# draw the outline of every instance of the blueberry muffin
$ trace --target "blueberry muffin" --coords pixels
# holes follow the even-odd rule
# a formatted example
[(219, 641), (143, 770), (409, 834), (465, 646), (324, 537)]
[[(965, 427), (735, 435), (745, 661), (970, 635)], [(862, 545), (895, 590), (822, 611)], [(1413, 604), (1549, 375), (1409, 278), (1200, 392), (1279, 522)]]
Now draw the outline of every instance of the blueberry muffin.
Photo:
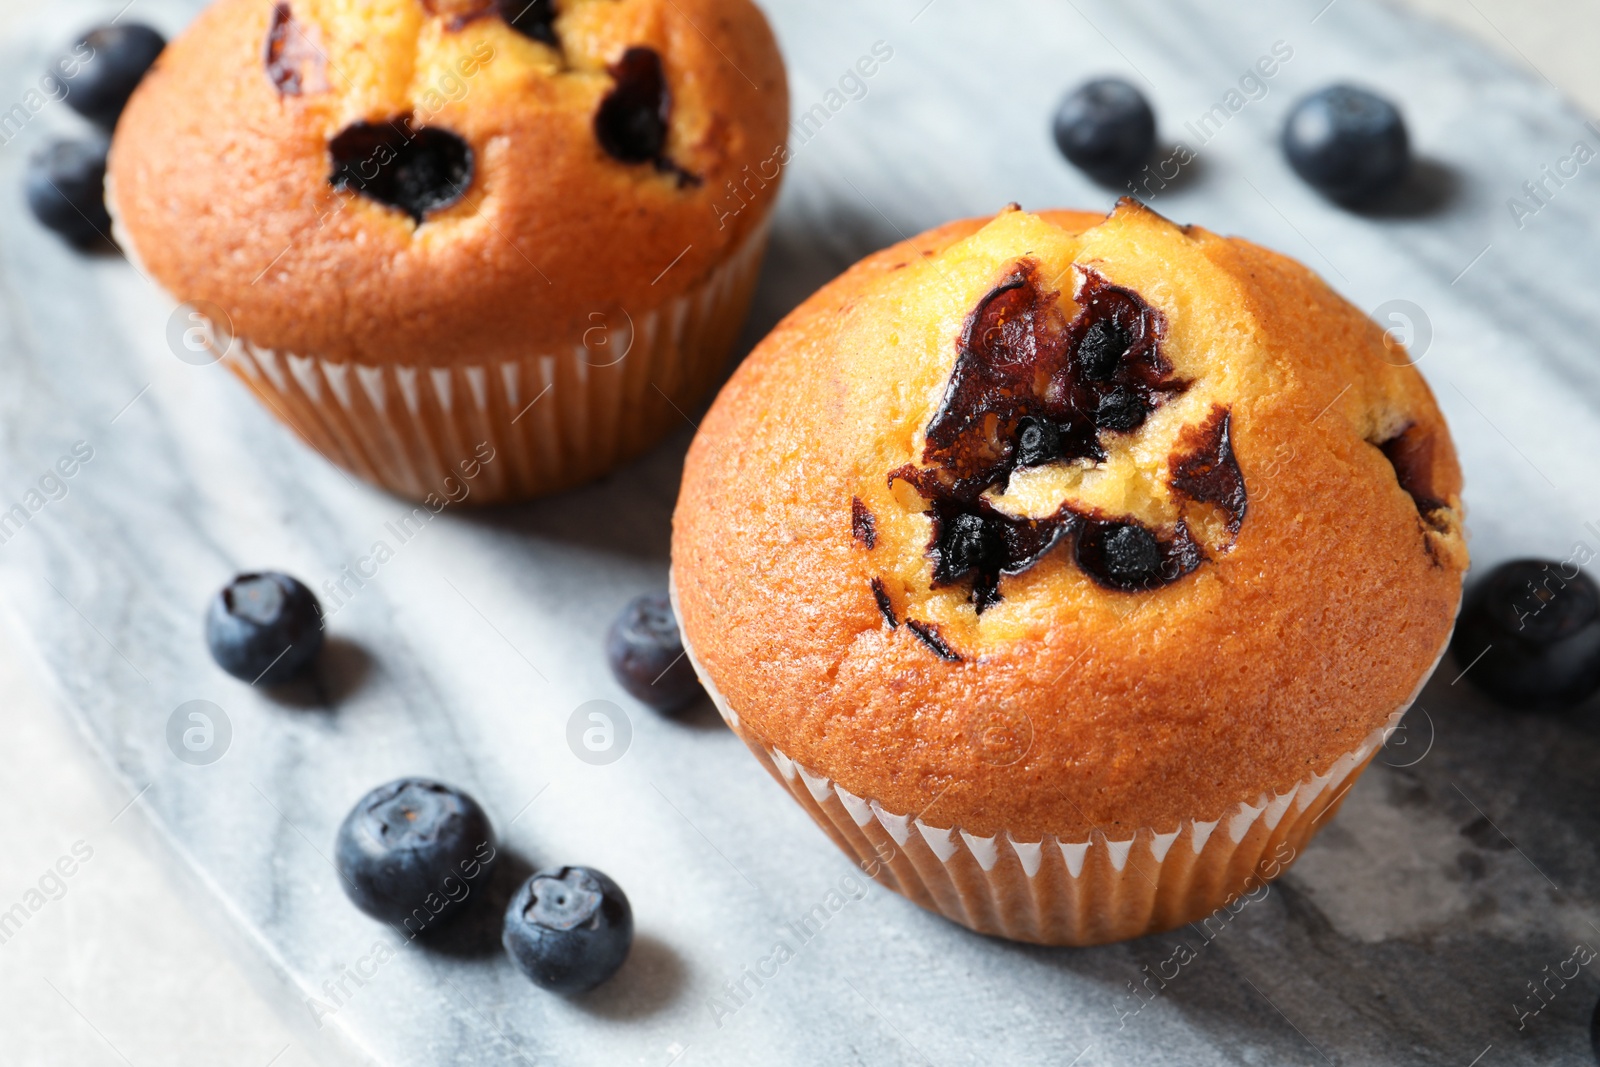
[(1203, 918), (1285, 869), (1336, 806), (1435, 666), (1452, 630), (1465, 563), (1458, 464), (1446, 426), (1424, 381), (1380, 329), (1299, 264), (1247, 242), (1175, 225), (1129, 200), (1108, 216), (1009, 209), (992, 219), (952, 223), (867, 258), (809, 299), (762, 342), (717, 398), (689, 451), (673, 533), (673, 586), (689, 655), (732, 728), (844, 850), (909, 899), (983, 932), (1056, 945), (1130, 938)]
[(787, 87), (781, 58), (764, 16), (745, 0), (220, 0), (174, 41), (130, 101), (114, 135), (108, 193), (121, 242), (159, 284), (209, 318), (217, 351), (270, 408), (324, 456), (401, 495), (443, 497), (466, 478), (475, 503), (545, 494), (599, 475), (674, 429), (717, 380), (748, 306), (786, 153)]

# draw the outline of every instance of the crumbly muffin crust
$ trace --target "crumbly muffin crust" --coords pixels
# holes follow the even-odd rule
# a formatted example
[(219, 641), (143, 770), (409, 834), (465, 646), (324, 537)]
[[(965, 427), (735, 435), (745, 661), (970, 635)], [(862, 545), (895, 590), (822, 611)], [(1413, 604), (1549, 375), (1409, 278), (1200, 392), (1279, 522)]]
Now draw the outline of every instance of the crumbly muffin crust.
[[(515, 5), (478, 0), (220, 0), (172, 43), (128, 105), (117, 130), (109, 167), (114, 209), (122, 232), (151, 275), (180, 300), (212, 302), (229, 312), (235, 331), (264, 347), (344, 361), (438, 366), (521, 356), (537, 345), (575, 339), (600, 316), (646, 313), (692, 288), (760, 226), (776, 192), (789, 103), (781, 58), (764, 16), (747, 0), (564, 0)], [(455, 134), (471, 149), (471, 182), (456, 202), (416, 218), (349, 188), (333, 188), (330, 143), (355, 126), (395, 123)], [(638, 48), (655, 53), (669, 98), (665, 143), (654, 159), (621, 159), (602, 142), (596, 119)], [(549, 25), (519, 32), (501, 11), (553, 11)]]
[[(686, 638), (747, 735), (890, 810), (977, 833), (1078, 840), (1098, 828), (1114, 839), (1216, 817), (1328, 769), (1409, 699), (1449, 637), (1466, 562), (1458, 465), (1446, 426), (1423, 379), (1378, 327), (1298, 263), (1244, 241), (1173, 224), (1129, 201), (1109, 215), (1015, 211), (950, 224), (868, 257), (797, 308), (751, 355), (717, 399), (689, 453), (673, 532), (674, 580)], [(1131, 385), (1083, 385), (1085, 315), (1113, 289), (1147, 305), (1119, 304), (1119, 338), (1151, 332), (1144, 407), (1103, 417), (1066, 457), (1017, 466), (1015, 414), (1048, 410), (1063, 439), (1079, 432), (1083, 407)], [(950, 408), (976, 337), (990, 337), (989, 362), (1064, 360), (1050, 387), (1044, 369), (987, 410)], [(1032, 559), (1012, 555), (988, 597), (951, 531), (976, 510), (989, 542), (1043, 549)], [(1135, 551), (1187, 542), (1182, 562), (1120, 586), (1107, 538), (1128, 527)], [(944, 498), (958, 452), (983, 484)], [(954, 419), (968, 436), (955, 447), (939, 429)], [(1052, 516), (1065, 532), (1038, 541)], [(1000, 293), (1022, 285), (1026, 302)]]

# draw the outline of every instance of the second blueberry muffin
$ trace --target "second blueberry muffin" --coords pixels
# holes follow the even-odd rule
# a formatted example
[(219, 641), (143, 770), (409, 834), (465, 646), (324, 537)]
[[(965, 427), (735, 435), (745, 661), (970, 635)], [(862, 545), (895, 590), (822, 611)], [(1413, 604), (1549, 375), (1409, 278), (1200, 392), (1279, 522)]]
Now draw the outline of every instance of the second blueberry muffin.
[(220, 0), (174, 41), (131, 100), (113, 140), (108, 199), (124, 246), (170, 294), (209, 315), (228, 363), (270, 408), (325, 456), (404, 496), (448, 495), (445, 479), (470, 474), (476, 502), (548, 493), (598, 475), (678, 426), (721, 370), (749, 303), (782, 166), (788, 105), (784, 68), (766, 20), (748, 0)]

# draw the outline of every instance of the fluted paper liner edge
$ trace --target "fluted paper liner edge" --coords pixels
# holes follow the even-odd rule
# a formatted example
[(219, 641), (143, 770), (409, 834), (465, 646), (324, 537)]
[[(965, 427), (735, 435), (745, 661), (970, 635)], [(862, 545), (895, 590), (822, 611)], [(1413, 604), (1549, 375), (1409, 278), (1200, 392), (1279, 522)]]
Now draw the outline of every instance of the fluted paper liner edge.
[[(518, 358), (433, 366), (345, 362), (265, 348), (212, 322), (204, 342), (268, 409), (325, 459), (400, 496), (417, 501), (452, 498), (466, 485), (473, 504), (488, 504), (542, 496), (592, 480), (648, 449), (689, 417), (683, 411), (698, 404), (715, 383), (738, 336), (755, 290), (771, 221), (765, 218), (729, 257), (689, 291), (621, 326), (606, 326), (602, 354), (628, 345), (625, 358), (606, 365), (584, 342), (594, 330), (564, 346), (539, 345)], [(127, 234), (114, 222), (116, 236), (135, 267), (140, 263)]]
[[(1020, 841), (1008, 832), (976, 837), (958, 826), (935, 826), (916, 816), (889, 811), (875, 799), (852, 794), (836, 782), (744, 733), (738, 715), (711, 681), (684, 634), (685, 653), (722, 717), (762, 764), (842, 850), (875, 879), (919, 905), (980, 933), (1039, 944), (1081, 946), (1119, 941), (1173, 929), (1212, 914), (1252, 888), (1283, 874), (1323, 823), (1336, 813), (1345, 795), (1413, 703), (1435, 668), (1423, 675), (1411, 697), (1352, 751), (1338, 758), (1324, 773), (1308, 776), (1281, 794), (1264, 793), (1253, 803), (1241, 803), (1218, 819), (1187, 819), (1167, 833), (1144, 827), (1126, 839), (1113, 840), (1097, 829), (1083, 840), (1065, 841), (1051, 835)], [(676, 583), (669, 577), (669, 591), (676, 611)]]

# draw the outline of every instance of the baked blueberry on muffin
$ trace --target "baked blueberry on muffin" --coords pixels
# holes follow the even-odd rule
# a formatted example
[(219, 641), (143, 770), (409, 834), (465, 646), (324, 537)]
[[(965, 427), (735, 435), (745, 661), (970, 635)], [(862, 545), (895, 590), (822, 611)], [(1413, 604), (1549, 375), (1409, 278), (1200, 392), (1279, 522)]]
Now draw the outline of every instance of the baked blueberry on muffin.
[[(595, 477), (672, 430), (715, 381), (741, 324), (759, 265), (787, 127), (787, 91), (782, 61), (763, 15), (747, 0), (219, 0), (168, 48), (122, 114), (111, 153), (109, 199), (121, 242), (172, 295), (209, 313), (229, 365), (283, 419), (324, 455), (397, 493), (422, 498), (466, 473), (479, 503), (545, 493)], [(726, 210), (733, 188), (743, 209)]]
[(1397, 722), (1449, 641), (1466, 563), (1457, 461), (1444, 421), (1419, 373), (1390, 354), (1384, 332), (1297, 263), (1246, 242), (1176, 225), (1127, 200), (1109, 216), (1009, 209), (992, 219), (955, 222), (867, 258), (801, 305), (754, 351), (716, 400), (690, 450), (673, 531), (673, 583), (687, 651), (731, 726), (844, 850), (913, 901), (982, 932), (1045, 943), (1088, 944), (1136, 936), (1199, 919), (1288, 865)]

